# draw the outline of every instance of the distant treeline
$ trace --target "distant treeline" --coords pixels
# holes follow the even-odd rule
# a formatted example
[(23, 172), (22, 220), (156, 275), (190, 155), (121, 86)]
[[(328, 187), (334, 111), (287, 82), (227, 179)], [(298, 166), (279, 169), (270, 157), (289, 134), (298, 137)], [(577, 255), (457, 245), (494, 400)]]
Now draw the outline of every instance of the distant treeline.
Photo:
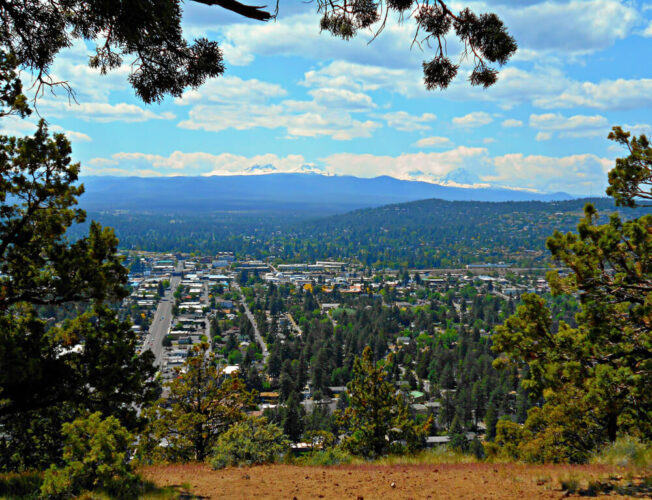
[[(89, 217), (115, 229), (122, 248), (142, 250), (192, 252), (208, 254), (229, 250), (242, 257), (266, 258), (271, 256), (286, 262), (331, 258), (338, 259), (355, 259), (368, 266), (399, 268), (449, 267), (478, 262), (496, 263), (502, 261), (526, 266), (543, 264), (549, 258), (544, 241), (555, 231), (574, 231), (586, 202), (595, 204), (605, 221), (616, 209), (610, 199), (602, 198), (552, 202), (455, 202), (433, 199), (353, 211), (345, 214), (309, 220), (295, 212), (284, 214), (272, 213), (232, 212), (189, 215), (159, 215), (128, 213), (89, 213)], [(619, 209), (622, 217), (628, 219), (642, 215), (644, 209)], [(71, 233), (80, 235), (87, 229), (79, 225)]]

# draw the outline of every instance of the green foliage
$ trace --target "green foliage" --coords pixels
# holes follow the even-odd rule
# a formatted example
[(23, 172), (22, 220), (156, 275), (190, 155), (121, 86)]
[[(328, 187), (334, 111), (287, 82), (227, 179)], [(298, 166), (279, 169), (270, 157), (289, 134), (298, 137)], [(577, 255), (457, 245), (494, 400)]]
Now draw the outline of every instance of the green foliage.
[(215, 444), (220, 435), (232, 425), (246, 418), (245, 410), (253, 408), (255, 393), (247, 391), (243, 380), (236, 376), (227, 376), (217, 368), (213, 355), (208, 355), (208, 344), (201, 344), (194, 347), (192, 355), (188, 358), (182, 370), (177, 369), (176, 377), (166, 385), (169, 395), (145, 411), (149, 423), (140, 438), (139, 458), (144, 462), (161, 461), (182, 462), (195, 460), (203, 461)]
[(279, 426), (268, 422), (264, 417), (251, 417), (235, 424), (219, 437), (214, 448), (214, 453), (211, 459), (212, 468), (219, 469), (227, 466), (246, 465), (257, 465), (275, 462), (289, 450), (290, 443)]
[[(544, 250), (546, 238), (556, 229), (567, 232), (576, 226), (578, 212), (586, 201), (576, 200), (551, 203), (539, 202), (453, 202), (433, 199), (354, 211), (349, 213), (308, 221), (296, 214), (258, 216), (254, 218), (247, 214), (211, 213), (184, 216), (183, 220), (170, 224), (175, 216), (160, 214), (150, 215), (131, 213), (127, 216), (108, 213), (92, 214), (98, 220), (117, 229), (123, 246), (156, 251), (195, 251), (207, 254), (227, 250), (242, 256), (249, 255), (262, 259), (271, 247), (279, 249), (275, 254), (279, 260), (287, 262), (332, 258), (338, 260), (353, 259), (367, 266), (399, 268), (404, 261), (411, 268), (454, 267), (477, 262), (513, 262), (517, 266), (544, 265), (550, 256)], [(597, 198), (594, 203), (604, 215), (616, 210), (612, 201)], [(643, 212), (639, 209), (619, 209), (624, 217), (631, 218)], [(258, 238), (246, 238), (254, 231)], [(85, 229), (81, 225), (79, 235)], [(528, 231), (520, 230), (528, 225)]]
[[(127, 274), (117, 253), (117, 240), (111, 230), (93, 222), (87, 235), (71, 243), (66, 236), (69, 226), (84, 221), (85, 213), (74, 206), (84, 187), (77, 185), (79, 165), (71, 163), (69, 143), (62, 134), (49, 135), (45, 122), (41, 121), (33, 137), (19, 139), (0, 136), (0, 391), (0, 425), (4, 439), (0, 443), (0, 469), (45, 468), (61, 459), (61, 444), (58, 434), (62, 424), (88, 412), (100, 411), (105, 415), (115, 414), (124, 425), (134, 428), (138, 423), (136, 406), (152, 400), (155, 387), (152, 377), (151, 354), (137, 355), (136, 336), (105, 303), (122, 299), (127, 294), (125, 286)], [(48, 310), (72, 306), (72, 312), (79, 303), (85, 312), (50, 328), (45, 318)]]
[(483, 14), (478, 16), (467, 8), (457, 14), (453, 13), (445, 2), (419, 4), (415, 1), (393, 0), (386, 2), (368, 0), (347, 5), (346, 1), (319, 0), (319, 10), (323, 14), (320, 23), (321, 29), (345, 40), (353, 38), (359, 30), (370, 28), (378, 22), (382, 23), (378, 31), (381, 32), (388, 11), (393, 10), (402, 14), (414, 9), (415, 13), (413, 17), (419, 33), (424, 34), (421, 41), (435, 48), (435, 55), (431, 62), (424, 62), (424, 82), (427, 89), (431, 90), (435, 88), (444, 89), (448, 87), (456, 75), (459, 65), (453, 64), (447, 53), (445, 40), (452, 27), (459, 41), (471, 48), (474, 56), (474, 68), (469, 80), (472, 85), (481, 85), (487, 88), (497, 81), (497, 71), (488, 66), (489, 62), (503, 65), (516, 52), (517, 46), (515, 40), (508, 33), (501, 20), (494, 14)]
[[(529, 411), (522, 438), (531, 441), (523, 445), (520, 453), (523, 458), (550, 461), (585, 462), (605, 438), (613, 442), (620, 433), (630, 433), (649, 441), (652, 435), (652, 327), (652, 214), (624, 222), (614, 213), (607, 224), (599, 224), (596, 208), (588, 203), (575, 234), (557, 232), (546, 243), (554, 259), (571, 269), (572, 273), (564, 277), (553, 271), (548, 273), (548, 280), (554, 295), (578, 293), (581, 305), (574, 328), (561, 320), (555, 328), (550, 310), (543, 299), (534, 295), (525, 295), (516, 313), (498, 328), (493, 338), (494, 351), (504, 354), (494, 362), (495, 366), (527, 367), (522, 385), (535, 397), (545, 397), (546, 405)], [(632, 140), (620, 128), (614, 128), (611, 138), (629, 146), (630, 156), (620, 160), (610, 174), (609, 193), (621, 204), (635, 205), (636, 200), (650, 195), (649, 170), (650, 149), (645, 136)]]
[(630, 153), (627, 157), (617, 159), (615, 168), (609, 172), (609, 186), (607, 190), (607, 194), (614, 197), (618, 205), (634, 207), (643, 201), (652, 200), (652, 155), (652, 148), (647, 137), (643, 136), (630, 138), (630, 133), (623, 131), (621, 127), (615, 127), (609, 135), (610, 139), (626, 147)]
[(39, 497), (41, 485), (43, 481), (43, 474), (39, 472), (25, 471), (27, 472), (13, 472), (0, 474), (0, 498), (25, 499), (35, 499)]
[(96, 412), (84, 418), (79, 418), (70, 423), (65, 423), (62, 428), (62, 435), (64, 440), (63, 463), (61, 467), (52, 466), (46, 471), (41, 490), (42, 496), (46, 498), (68, 498), (86, 491), (100, 490), (106, 492), (113, 498), (136, 498), (139, 481), (130, 464), (130, 453), (134, 438), (113, 416), (103, 419), (100, 413)]
[(652, 464), (652, 446), (649, 442), (645, 443), (634, 437), (630, 436), (624, 436), (617, 439), (614, 443), (610, 443), (606, 445), (595, 455), (591, 459), (592, 463), (615, 465), (621, 467), (630, 467), (649, 468)]
[(347, 464), (351, 463), (355, 459), (349, 452), (338, 446), (339, 447), (331, 447), (324, 450), (317, 450), (312, 452), (305, 456), (298, 459), (297, 462), (302, 465), (317, 466), (327, 466)]
[(405, 451), (413, 452), (420, 447), (425, 436), (432, 423), (431, 417), (425, 423), (417, 424), (409, 417), (407, 405), (400, 395), (395, 394), (396, 390), (385, 378), (384, 371), (375, 364), (371, 349), (368, 345), (364, 350), (361, 358), (356, 358), (353, 369), (353, 379), (347, 386), (350, 400), (350, 404), (344, 411), (337, 414), (338, 423), (349, 432), (343, 443), (344, 448), (354, 454), (370, 458), (381, 456), (393, 450), (401, 449), (402, 445), (398, 444), (401, 439), (405, 441)]
[(18, 62), (16, 57), (13, 53), (0, 50), (0, 118), (5, 116), (14, 115), (22, 117), (28, 116), (31, 112), (27, 104), (27, 98), (22, 92), (22, 83), (17, 72)]

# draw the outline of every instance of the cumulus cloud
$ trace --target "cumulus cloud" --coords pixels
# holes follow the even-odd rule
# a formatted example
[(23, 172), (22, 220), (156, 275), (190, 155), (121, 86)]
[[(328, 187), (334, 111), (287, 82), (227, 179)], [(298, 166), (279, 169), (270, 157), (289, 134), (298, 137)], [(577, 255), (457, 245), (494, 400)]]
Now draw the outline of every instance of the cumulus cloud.
[(461, 117), (457, 117), (453, 118), (452, 122), (455, 126), (469, 128), (474, 128), (484, 126), (489, 124), (494, 120), (488, 113), (484, 112), (472, 112), (468, 114)]
[(588, 82), (572, 82), (566, 90), (557, 95), (542, 96), (534, 99), (534, 105), (543, 108), (561, 108), (584, 107), (606, 110), (618, 110), (643, 108), (652, 106), (652, 79), (619, 79), (615, 80), (604, 80), (598, 83)]
[[(32, 119), (23, 119), (13, 116), (9, 116), (2, 119), (2, 135), (17, 136), (19, 137), (24, 136), (33, 135), (37, 128), (37, 123)], [(89, 142), (93, 139), (88, 135), (84, 133), (67, 129), (57, 124), (50, 124), (49, 127), (50, 132), (65, 134), (68, 139), (72, 142)]]
[(525, 6), (520, 3), (499, 8), (497, 11), (519, 43), (522, 47), (541, 51), (560, 52), (579, 54), (594, 52), (612, 46), (617, 40), (625, 38), (641, 21), (641, 15), (631, 3), (619, 0), (572, 0), (567, 2), (548, 1)]
[(514, 119), (506, 119), (501, 123), (502, 127), (509, 128), (513, 128), (522, 127), (524, 123), (520, 120)]
[(392, 176), (396, 178), (441, 183), (446, 183), (457, 172), (465, 172), (465, 177), (476, 179), (475, 187), (490, 186), (550, 192), (555, 191), (564, 191), (572, 193), (594, 193), (603, 188), (607, 172), (612, 166), (613, 160), (589, 154), (560, 157), (537, 155), (511, 154), (491, 156), (486, 148), (460, 146), (450, 150), (439, 152), (404, 153), (397, 156), (349, 153), (336, 153), (311, 161), (300, 155), (290, 155), (282, 157), (272, 154), (245, 156), (226, 153), (216, 155), (203, 152), (188, 153), (177, 151), (168, 156), (140, 153), (117, 153), (107, 158), (96, 158), (83, 164), (84, 174), (143, 175), (250, 175), (275, 172), (316, 172), (331, 175), (352, 175), (360, 177)]
[(368, 95), (360, 91), (334, 87), (321, 87), (309, 90), (312, 100), (279, 99), (287, 95), (287, 91), (277, 84), (256, 80), (245, 80), (235, 77), (215, 81), (205, 87), (185, 93), (178, 103), (191, 106), (186, 119), (179, 122), (178, 126), (185, 129), (218, 132), (229, 129), (244, 130), (259, 128), (275, 129), (284, 127), (289, 137), (312, 137), (327, 136), (337, 140), (350, 140), (354, 138), (369, 138), (381, 124), (377, 121), (353, 118), (353, 114), (365, 112), (375, 109), (376, 105)]
[(536, 155), (526, 155), (518, 153), (499, 156), (492, 159), (495, 173), (481, 176), (482, 181), (493, 183), (500, 183), (508, 186), (537, 189), (550, 192), (559, 191), (565, 191), (573, 193), (585, 193), (592, 192), (594, 188), (600, 189), (605, 185), (606, 174), (613, 164), (612, 160), (591, 154), (574, 155), (563, 157), (556, 157)]
[(558, 137), (567, 138), (583, 138), (599, 136), (606, 137), (609, 126), (609, 121), (604, 116), (598, 115), (589, 116), (583, 115), (577, 115), (566, 117), (560, 114), (547, 113), (545, 114), (530, 114), (529, 125), (538, 130), (537, 140), (550, 140), (555, 133)]
[(174, 114), (170, 112), (157, 113), (149, 109), (145, 109), (135, 105), (124, 103), (112, 104), (100, 102), (90, 102), (72, 103), (41, 99), (38, 104), (39, 111), (50, 117), (68, 118), (72, 116), (85, 121), (103, 122), (103, 123), (116, 121), (129, 122), (141, 122), (154, 119), (157, 120), (171, 120), (175, 118)]
[(643, 36), (648, 37), (652, 37), (652, 21), (650, 21), (648, 25), (644, 31), (643, 32)]
[(311, 166), (301, 155), (291, 155), (280, 157), (274, 154), (257, 155), (249, 157), (227, 153), (215, 155), (203, 152), (184, 153), (178, 150), (168, 156), (140, 153), (117, 153), (108, 158), (94, 158), (83, 167), (85, 175), (112, 172), (117, 175), (120, 170), (126, 175), (148, 175), (142, 172), (149, 171), (162, 175), (239, 175), (246, 174), (253, 175), (273, 172), (306, 172), (307, 168)]
[(264, 102), (271, 98), (282, 97), (287, 95), (287, 91), (281, 86), (277, 84), (253, 79), (244, 80), (236, 76), (225, 76), (210, 80), (197, 89), (190, 89), (186, 91), (180, 99), (175, 102), (180, 105), (188, 105), (198, 103), (220, 103), (251, 102), (255, 103)]
[(410, 114), (404, 111), (398, 111), (394, 112), (388, 113), (379, 116), (386, 121), (387, 125), (400, 131), (410, 132), (417, 131), (425, 131), (430, 129), (430, 126), (426, 124), (435, 120), (436, 120), (436, 115), (429, 113), (424, 113), (420, 116)]
[(421, 148), (434, 148), (453, 147), (453, 142), (449, 138), (445, 137), (435, 136), (420, 139), (413, 144), (413, 146)]

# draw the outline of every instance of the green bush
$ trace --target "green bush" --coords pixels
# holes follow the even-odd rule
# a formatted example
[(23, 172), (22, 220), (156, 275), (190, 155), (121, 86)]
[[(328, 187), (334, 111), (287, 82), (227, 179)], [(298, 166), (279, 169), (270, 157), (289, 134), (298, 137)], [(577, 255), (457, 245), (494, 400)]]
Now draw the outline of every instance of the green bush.
[(353, 457), (351, 454), (339, 447), (334, 447), (323, 450), (315, 451), (298, 460), (301, 465), (322, 466), (328, 466), (352, 463)]
[(140, 483), (138, 478), (133, 471), (129, 460), (133, 437), (120, 423), (115, 417), (109, 417), (103, 420), (100, 413), (96, 412), (86, 417), (77, 419), (71, 423), (66, 423), (61, 427), (64, 440), (63, 461), (64, 467), (51, 466), (46, 472), (41, 489), (42, 496), (46, 498), (68, 498), (86, 491), (104, 491), (112, 498), (133, 498), (137, 496), (136, 491)]
[(38, 499), (43, 478), (41, 473), (37, 472), (21, 472), (19, 473), (12, 473), (0, 474), (0, 498)]
[(283, 433), (280, 427), (274, 424), (268, 423), (264, 417), (258, 418), (249, 418), (234, 425), (220, 436), (214, 449), (214, 454), (210, 464), (217, 470), (227, 466), (272, 463), (276, 461), (288, 451), (290, 443)]
[(625, 467), (635, 466), (638, 467), (649, 467), (652, 463), (652, 444), (642, 442), (634, 437), (626, 436), (617, 439), (614, 443), (609, 444), (604, 447), (595, 455), (591, 461), (595, 463), (614, 465)]

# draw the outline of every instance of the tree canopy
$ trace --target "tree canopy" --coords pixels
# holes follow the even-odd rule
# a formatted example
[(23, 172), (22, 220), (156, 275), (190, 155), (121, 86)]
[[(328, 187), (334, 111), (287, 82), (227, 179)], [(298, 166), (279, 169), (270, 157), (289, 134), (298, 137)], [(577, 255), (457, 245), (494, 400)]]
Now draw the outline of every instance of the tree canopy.
[[(54, 0), (47, 2), (35, 0), (0, 1), (0, 17), (3, 27), (0, 31), (0, 51), (3, 59), (14, 58), (20, 67), (32, 73), (37, 83), (37, 95), (46, 88), (61, 85), (72, 91), (67, 82), (56, 81), (49, 72), (58, 53), (79, 39), (96, 43), (95, 53), (89, 58), (89, 65), (105, 73), (128, 63), (131, 69), (128, 79), (139, 98), (148, 103), (162, 100), (167, 95), (180, 96), (187, 87), (197, 88), (208, 78), (220, 76), (225, 70), (222, 53), (217, 42), (201, 37), (189, 42), (183, 37), (181, 0), (150, 0), (134, 2), (116, 2), (69, 0)], [(317, 9), (322, 16), (319, 28), (344, 39), (350, 39), (361, 30), (369, 29), (377, 35), (381, 32), (391, 12), (407, 17), (416, 24), (412, 45), (434, 49), (434, 57), (423, 63), (425, 87), (429, 89), (448, 87), (457, 74), (462, 60), (471, 56), (474, 68), (469, 78), (471, 85), (490, 86), (496, 82), (498, 71), (490, 65), (503, 66), (515, 52), (518, 46), (496, 14), (476, 14), (467, 8), (455, 14), (444, 0), (352, 0), (316, 0)], [(264, 22), (277, 17), (262, 7), (252, 6), (233, 0), (193, 0), (199, 3), (229, 10), (242, 16)], [(448, 56), (446, 38), (452, 30), (464, 47), (457, 63)], [(11, 85), (4, 88), (2, 98), (11, 98), (17, 89)]]
[[(577, 327), (573, 328), (563, 322), (553, 329), (551, 314), (543, 299), (534, 295), (525, 295), (515, 315), (507, 320), (494, 337), (494, 349), (505, 356), (496, 361), (497, 365), (509, 363), (528, 367), (523, 384), (536, 395), (545, 397), (548, 402), (543, 408), (531, 410), (528, 420), (543, 435), (554, 421), (549, 415), (557, 413), (560, 406), (572, 404), (583, 409), (577, 416), (585, 419), (586, 411), (601, 431), (592, 434), (599, 439), (606, 437), (613, 442), (620, 433), (628, 432), (649, 439), (652, 435), (652, 387), (649, 382), (652, 375), (652, 219), (650, 214), (625, 222), (614, 213), (607, 224), (598, 224), (596, 208), (589, 203), (575, 233), (563, 234), (557, 231), (548, 240), (547, 245), (554, 259), (568, 267), (572, 272), (562, 277), (555, 271), (548, 272), (548, 281), (554, 294), (578, 294), (582, 308), (576, 316)], [(616, 126), (610, 137), (628, 146), (630, 155), (617, 161), (615, 169), (609, 173), (609, 193), (621, 204), (634, 205), (641, 199), (650, 199), (649, 180), (649, 159), (652, 155), (647, 138), (643, 136), (629, 140), (629, 135)], [(584, 440), (568, 439), (569, 447), (578, 446)], [(583, 425), (574, 427), (586, 429), (591, 426)]]

